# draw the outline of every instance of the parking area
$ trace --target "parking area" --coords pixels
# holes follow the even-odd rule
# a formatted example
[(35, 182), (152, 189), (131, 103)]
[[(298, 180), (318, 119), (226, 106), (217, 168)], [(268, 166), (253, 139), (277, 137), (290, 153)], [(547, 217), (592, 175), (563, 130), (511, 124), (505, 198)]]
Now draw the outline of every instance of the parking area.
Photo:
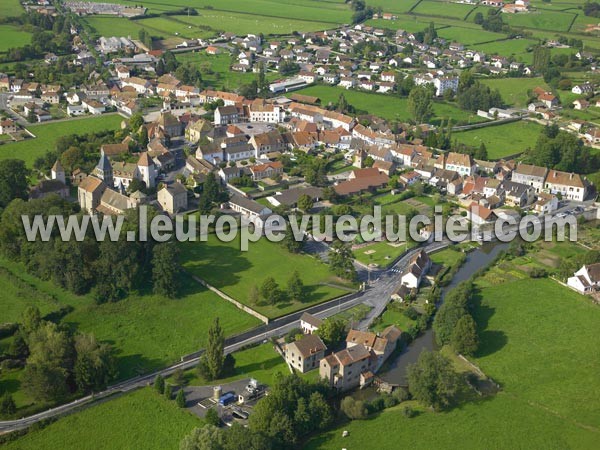
[(203, 419), (209, 409), (214, 408), (225, 425), (230, 426), (235, 420), (245, 425), (253, 407), (260, 398), (266, 394), (266, 386), (262, 385), (257, 381), (249, 378), (240, 380), (225, 384), (214, 386), (189, 386), (184, 389), (186, 400), (186, 408)]

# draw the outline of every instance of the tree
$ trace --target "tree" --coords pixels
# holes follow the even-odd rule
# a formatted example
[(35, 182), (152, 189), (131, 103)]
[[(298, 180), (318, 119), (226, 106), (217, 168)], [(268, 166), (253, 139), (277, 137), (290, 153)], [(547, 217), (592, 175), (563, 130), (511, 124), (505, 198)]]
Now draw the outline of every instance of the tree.
[(185, 383), (185, 376), (184, 372), (182, 368), (179, 368), (174, 371), (172, 378), (174, 384), (178, 386), (183, 386)]
[(341, 411), (349, 418), (353, 420), (362, 419), (366, 418), (368, 413), (367, 408), (363, 400), (355, 400), (352, 396), (347, 396), (342, 400), (341, 405)]
[(208, 331), (208, 338), (206, 348), (202, 358), (202, 362), (201, 367), (203, 367), (205, 372), (205, 376), (210, 380), (218, 379), (223, 368), (224, 360), (224, 333), (220, 325), (219, 317), (216, 317)]
[(74, 371), (75, 379), (77, 386), (81, 392), (97, 391), (105, 388), (108, 384), (116, 375), (116, 362), (113, 353), (112, 347), (106, 343), (98, 343), (93, 335), (80, 334), (75, 337), (74, 345), (76, 356)]
[(15, 198), (27, 199), (28, 194), (27, 171), (24, 161), (16, 159), (6, 159), (1, 161), (0, 162), (0, 208), (5, 208)]
[(131, 117), (129, 121), (129, 126), (132, 131), (137, 133), (139, 129), (144, 123), (144, 119), (141, 113), (136, 113), (131, 116)]
[(473, 355), (477, 350), (479, 346), (479, 340), (477, 332), (477, 325), (470, 314), (466, 314), (460, 318), (454, 327), (450, 341), (453, 348), (457, 353), (469, 356)]
[[(224, 434), (220, 429), (213, 425), (208, 424), (200, 428), (196, 428), (188, 435), (184, 437), (180, 444), (180, 450), (223, 450)], [(212, 409), (207, 412), (207, 415)]]
[(172, 385), (168, 383), (165, 383), (163, 394), (167, 400), (171, 400), (172, 399), (173, 389)]
[(164, 392), (165, 386), (165, 381), (162, 375), (158, 374), (155, 378), (154, 383), (154, 387), (157, 392), (161, 394), (165, 393)]
[(436, 410), (440, 410), (449, 406), (454, 396), (458, 390), (458, 377), (452, 367), (452, 363), (449, 359), (437, 352), (423, 351), (420, 355), (417, 363), (408, 366), (408, 382), (410, 392), (414, 398), (423, 404), (432, 407)]
[(482, 25), (484, 21), (484, 17), (482, 13), (481, 12), (477, 12), (474, 16), (474, 23), (480, 25)]
[(325, 319), (319, 327), (316, 333), (320, 336), (328, 348), (335, 348), (343, 341), (347, 333), (347, 325), (345, 321), (340, 318), (330, 317)]
[(432, 97), (431, 92), (426, 86), (415, 86), (411, 91), (408, 98), (408, 109), (415, 123), (420, 124), (426, 122), (433, 114)]
[(280, 301), (282, 297), (281, 292), (277, 283), (273, 277), (267, 277), (264, 281), (260, 288), (260, 293), (262, 298), (269, 304), (273, 305)]
[(300, 253), (303, 247), (305, 237), (303, 233), (300, 240), (296, 240), (296, 239), (289, 223), (286, 223), (286, 228), (284, 238), (280, 243), (291, 253)]
[(12, 396), (9, 392), (5, 392), (0, 399), (0, 414), (7, 415), (13, 415), (16, 411), (16, 405)]
[(536, 71), (546, 70), (550, 64), (550, 60), (551, 56), (549, 47), (538, 45), (534, 47), (533, 54), (533, 66)]
[(298, 199), (297, 204), (298, 208), (305, 212), (308, 212), (313, 206), (313, 201), (312, 197), (306, 194), (302, 194)]
[(297, 270), (295, 270), (290, 278), (287, 283), (287, 295), (290, 300), (297, 301), (302, 301), (302, 297), (304, 289), (303, 283)]
[(207, 424), (215, 426), (219, 426), (220, 422), (220, 419), (217, 410), (214, 408), (210, 408), (207, 412), (205, 416), (205, 420)]
[(141, 127), (138, 138), (139, 142), (139, 145), (141, 149), (145, 149), (147, 147), (149, 140), (148, 133), (148, 129), (145, 127)]
[(179, 271), (178, 254), (178, 247), (172, 243), (162, 243), (153, 246), (152, 267), (152, 272), (153, 290), (155, 294), (171, 298), (177, 297), (180, 285), (178, 275)]
[(181, 408), (184, 408), (186, 404), (185, 394), (183, 388), (182, 388), (178, 390), (175, 401), (176, 401), (177, 406)]
[(28, 334), (38, 329), (42, 322), (40, 310), (34, 306), (28, 306), (24, 311), (22, 315), (21, 321), (24, 332)]
[(336, 275), (342, 278), (350, 280), (355, 280), (357, 276), (353, 262), (355, 258), (349, 245), (340, 241), (335, 241), (332, 245), (329, 251), (328, 256), (330, 268)]

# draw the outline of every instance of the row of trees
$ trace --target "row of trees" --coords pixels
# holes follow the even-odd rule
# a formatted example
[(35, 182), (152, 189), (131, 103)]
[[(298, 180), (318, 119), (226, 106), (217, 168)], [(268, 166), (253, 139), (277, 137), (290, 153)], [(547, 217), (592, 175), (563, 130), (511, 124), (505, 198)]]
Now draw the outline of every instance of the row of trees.
[(472, 308), (472, 302), (474, 287), (471, 281), (467, 281), (460, 284), (455, 288), (446, 294), (444, 302), (437, 312), (433, 324), (437, 341), (441, 345), (449, 344), (458, 353), (466, 355), (473, 355), (477, 350), (479, 346), (479, 339), (477, 331), (477, 326), (470, 312)]

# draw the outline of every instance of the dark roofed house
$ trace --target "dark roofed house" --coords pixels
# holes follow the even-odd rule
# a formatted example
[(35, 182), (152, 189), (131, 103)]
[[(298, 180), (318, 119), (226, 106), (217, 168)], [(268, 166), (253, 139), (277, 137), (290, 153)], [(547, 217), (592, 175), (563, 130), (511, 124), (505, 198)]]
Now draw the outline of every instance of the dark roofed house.
[(39, 182), (36, 186), (31, 189), (30, 194), (30, 199), (37, 199), (44, 198), (50, 195), (54, 194), (59, 196), (64, 199), (69, 198), (69, 189), (63, 181), (56, 179), (52, 179), (50, 180), (43, 180)]

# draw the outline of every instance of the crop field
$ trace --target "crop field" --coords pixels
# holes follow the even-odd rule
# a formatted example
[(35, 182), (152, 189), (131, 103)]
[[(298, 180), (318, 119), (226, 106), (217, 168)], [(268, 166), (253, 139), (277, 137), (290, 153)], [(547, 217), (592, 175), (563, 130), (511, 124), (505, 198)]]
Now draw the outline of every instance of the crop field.
[(517, 80), (509, 78), (485, 79), (480, 81), (484, 84), (488, 86), (492, 89), (498, 89), (503, 99), (509, 106), (526, 107), (529, 98), (528, 91), (531, 91), (538, 86), (546, 89), (550, 89), (548, 87), (541, 77), (535, 77), (533, 78), (521, 78)]
[(465, 17), (475, 6), (470, 5), (430, 0), (422, 0), (412, 12), (416, 14), (420, 14), (453, 18), (463, 20)]
[(203, 423), (198, 417), (176, 406), (175, 401), (169, 401), (150, 388), (144, 388), (61, 419), (41, 430), (31, 432), (24, 437), (5, 446), (6, 449), (19, 450), (50, 448), (65, 450), (80, 450), (139, 449), (152, 450), (177, 449), (181, 439), (195, 427), (200, 427)]
[[(389, 120), (407, 121), (411, 119), (407, 106), (407, 99), (391, 95), (363, 92), (355, 90), (347, 90), (339, 87), (319, 85), (309, 87), (296, 92), (308, 95), (317, 96), (322, 99), (322, 104), (325, 105), (330, 102), (336, 103), (341, 93), (343, 93), (347, 101), (352, 105), (359, 110), (363, 110)], [(438, 123), (442, 120), (447, 120), (448, 118), (465, 123), (474, 123), (483, 121), (484, 119), (461, 109), (451, 104), (442, 102), (435, 102), (433, 106), (435, 117), (431, 123)]]
[(21, 47), (30, 43), (31, 43), (31, 34), (27, 32), (21, 30), (14, 26), (10, 25), (0, 25), (0, 35), (3, 39), (0, 39), (0, 53), (5, 52), (10, 48)]
[(0, 147), (0, 159), (15, 158), (24, 160), (30, 168), (36, 158), (43, 155), (49, 150), (53, 150), (58, 137), (70, 134), (83, 134), (113, 129), (114, 130), (118, 129), (123, 118), (116, 114), (107, 114), (107, 115), (88, 117), (60, 122), (29, 125), (26, 128), (38, 137), (18, 142), (2, 145)]
[[(327, 265), (308, 255), (290, 253), (281, 245), (262, 239), (250, 244), (247, 252), (240, 251), (240, 236), (228, 243), (219, 241), (215, 235), (210, 235), (207, 242), (194, 242), (182, 244), (182, 264), (185, 269), (239, 301), (246, 304), (272, 319), (348, 293), (348, 289), (343, 289), (329, 285), (329, 282), (339, 286), (342, 282), (331, 274)], [(248, 303), (248, 294), (254, 285), (260, 286), (268, 276), (272, 276), (283, 290), (294, 269), (298, 271), (305, 287), (305, 298), (303, 302), (286, 301), (275, 305), (252, 305)]]
[(489, 159), (499, 159), (511, 155), (522, 152), (529, 147), (534, 146), (543, 127), (536, 123), (524, 121), (519, 121), (511, 123), (504, 124), (466, 131), (453, 133), (453, 138), (464, 144), (475, 147), (479, 147), (482, 142), (486, 145)]

